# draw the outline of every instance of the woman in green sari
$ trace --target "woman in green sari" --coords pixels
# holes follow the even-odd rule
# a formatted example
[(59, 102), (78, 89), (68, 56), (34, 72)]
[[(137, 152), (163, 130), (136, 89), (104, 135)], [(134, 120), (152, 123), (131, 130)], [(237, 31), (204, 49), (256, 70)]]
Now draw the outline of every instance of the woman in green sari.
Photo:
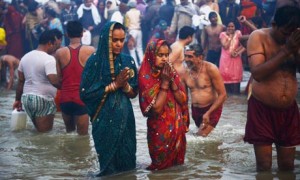
[(125, 29), (122, 24), (114, 22), (108, 22), (102, 29), (100, 36), (97, 52), (90, 57), (85, 67), (82, 75), (82, 79), (80, 87), (80, 96), (82, 101), (86, 104), (92, 125), (92, 133), (94, 142), (100, 165), (100, 172), (98, 176), (108, 175), (134, 169), (136, 166), (136, 137), (135, 120), (132, 105), (130, 99), (136, 97), (138, 85), (137, 82), (137, 71), (136, 66), (132, 57), (121, 53), (125, 39)]

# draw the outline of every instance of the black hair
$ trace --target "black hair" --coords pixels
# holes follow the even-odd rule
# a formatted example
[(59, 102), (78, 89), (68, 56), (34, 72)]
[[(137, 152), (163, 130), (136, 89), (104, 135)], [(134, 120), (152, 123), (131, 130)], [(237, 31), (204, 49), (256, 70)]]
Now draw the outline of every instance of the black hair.
[(163, 46), (167, 46), (169, 50), (169, 52), (171, 52), (171, 48), (169, 43), (168, 42), (164, 40), (164, 41), (160, 46), (158, 49), (162, 47)]
[(300, 8), (295, 6), (285, 6), (278, 8), (275, 13), (274, 17), (274, 21), (277, 27), (282, 27), (284, 26), (296, 28), (300, 27)]
[(213, 11), (209, 13), (208, 18), (211, 19), (213, 17), (217, 17), (217, 13)]
[(66, 30), (67, 30), (68, 37), (71, 38), (82, 37), (83, 29), (83, 28), (82, 24), (78, 21), (69, 21), (67, 24)]
[(52, 31), (54, 30), (46, 30), (43, 32), (42, 33), (39, 38), (39, 44), (44, 45), (50, 42), (51, 44), (55, 44), (53, 43), (55, 42), (57, 37), (56, 38), (56, 34)]
[(119, 29), (123, 29), (125, 33), (126, 31), (125, 26), (117, 22), (114, 24), (113, 30)]
[(28, 11), (30, 12), (34, 12), (38, 7), (39, 4), (35, 1), (31, 1), (33, 2), (29, 3), (28, 7)]
[(195, 29), (189, 26), (185, 26), (181, 28), (179, 32), (179, 39), (185, 39), (189, 37), (189, 36), (193, 36), (195, 32)]
[(198, 57), (198, 56), (203, 55), (203, 49), (201, 45), (199, 44), (194, 44), (190, 45), (188, 50), (190, 51), (194, 51), (194, 55)]
[(63, 35), (61, 31), (56, 28), (49, 31), (52, 31), (54, 33), (56, 38), (58, 39), (62, 39)]
[(46, 14), (47, 14), (54, 18), (58, 15), (57, 14), (54, 10), (55, 9), (50, 8), (46, 8)]

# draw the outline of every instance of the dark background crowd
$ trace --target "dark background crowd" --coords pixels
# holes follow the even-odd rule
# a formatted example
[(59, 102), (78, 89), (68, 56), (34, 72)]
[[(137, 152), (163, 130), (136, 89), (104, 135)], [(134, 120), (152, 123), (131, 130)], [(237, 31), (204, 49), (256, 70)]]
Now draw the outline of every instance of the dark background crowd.
[[(65, 28), (68, 21), (73, 20), (80, 20), (86, 30), (89, 30), (91, 34), (91, 40), (90, 44), (96, 47), (100, 31), (106, 22), (112, 20), (113, 16), (116, 12), (122, 15), (121, 19), (127, 27), (126, 20), (126, 14), (131, 8), (135, 8), (140, 11), (140, 15), (138, 23), (142, 33), (142, 37), (143, 51), (150, 38), (154, 36), (165, 39), (170, 43), (174, 42), (181, 26), (188, 25), (194, 27), (197, 33), (195, 38), (199, 43), (201, 36), (200, 34), (203, 27), (193, 25), (192, 20), (193, 15), (203, 16), (207, 19), (209, 11), (214, 11), (218, 13), (223, 24), (227, 26), (228, 21), (236, 21), (236, 28), (241, 30), (243, 35), (250, 33), (249, 27), (239, 23), (237, 17), (243, 15), (250, 22), (259, 28), (269, 26), (270, 21), (274, 12), (276, 4), (276, 0), (242, 0), (238, 1), (230, 0), (196, 0), (192, 2), (185, 0), (176, 1), (172, 0), (150, 0), (146, 1), (142, 0), (93, 0), (50, 0), (45, 2), (30, 0), (0, 0), (0, 25), (5, 31), (6, 36), (0, 35), (1, 55), (9, 54), (20, 60), (24, 54), (36, 48), (37, 46), (39, 34), (46, 29), (52, 29), (57, 28), (65, 35)], [(187, 17), (185, 12), (180, 10), (180, 6), (189, 6), (193, 9)], [(92, 10), (91, 12), (86, 11), (85, 4), (91, 4), (97, 9), (97, 13)], [(1, 74), (1, 81), (5, 80), (6, 69), (2, 67)], [(67, 37), (63, 39), (62, 46), (68, 45)], [(79, 12), (80, 6), (83, 6), (83, 12)], [(177, 18), (173, 17), (177, 14)], [(184, 14), (181, 17), (180, 13)]]

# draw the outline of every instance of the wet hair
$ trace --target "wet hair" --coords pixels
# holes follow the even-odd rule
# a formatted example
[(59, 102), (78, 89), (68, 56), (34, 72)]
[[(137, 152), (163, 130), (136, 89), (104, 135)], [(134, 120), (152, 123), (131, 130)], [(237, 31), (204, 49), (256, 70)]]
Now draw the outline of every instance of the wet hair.
[(194, 55), (198, 57), (199, 56), (203, 55), (203, 49), (201, 45), (199, 44), (193, 44), (187, 47), (189, 48), (185, 50), (192, 51), (194, 51)]
[(285, 6), (278, 8), (275, 13), (274, 17), (274, 21), (277, 27), (283, 27), (283, 26), (296, 28), (300, 27), (300, 8), (295, 6)]
[(39, 44), (44, 45), (50, 42), (51, 44), (55, 44), (53, 43), (55, 42), (57, 38), (55, 32), (52, 31), (54, 30), (47, 30), (43, 32), (42, 33), (39, 38)]
[(217, 13), (213, 11), (209, 13), (208, 18), (211, 19), (213, 17), (217, 17)]
[(117, 23), (114, 24), (113, 30), (119, 29), (123, 29), (125, 33), (126, 31), (125, 26), (117, 22)]
[(185, 26), (181, 28), (179, 32), (179, 39), (185, 39), (189, 37), (189, 36), (193, 36), (195, 32), (195, 29), (189, 26)]
[(83, 28), (82, 24), (78, 21), (69, 21), (67, 24), (66, 30), (67, 30), (68, 37), (71, 38), (82, 37), (83, 29)]

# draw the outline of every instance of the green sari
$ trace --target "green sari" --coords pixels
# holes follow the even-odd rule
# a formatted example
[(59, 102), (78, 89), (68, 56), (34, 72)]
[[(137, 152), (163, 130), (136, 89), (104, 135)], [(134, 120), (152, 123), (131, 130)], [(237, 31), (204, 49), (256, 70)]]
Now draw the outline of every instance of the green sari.
[[(121, 53), (113, 60), (111, 45), (112, 37), (112, 30), (116, 22), (108, 22), (103, 28), (101, 32), (97, 52), (90, 57), (87, 62), (82, 75), (82, 79), (80, 87), (80, 97), (87, 107), (89, 116), (91, 117), (92, 125), (92, 133), (96, 151), (98, 155), (100, 166), (100, 172), (98, 176), (101, 176), (113, 174), (133, 169), (136, 167), (136, 137), (135, 120), (131, 101), (121, 89), (108, 93), (105, 92), (105, 87), (110, 84), (121, 71), (123, 68), (128, 67), (134, 70), (134, 76), (128, 82), (133, 89), (133, 90), (137, 91), (138, 86), (137, 81), (137, 70), (132, 57)], [(101, 108), (98, 107), (101, 101), (103, 102)]]

